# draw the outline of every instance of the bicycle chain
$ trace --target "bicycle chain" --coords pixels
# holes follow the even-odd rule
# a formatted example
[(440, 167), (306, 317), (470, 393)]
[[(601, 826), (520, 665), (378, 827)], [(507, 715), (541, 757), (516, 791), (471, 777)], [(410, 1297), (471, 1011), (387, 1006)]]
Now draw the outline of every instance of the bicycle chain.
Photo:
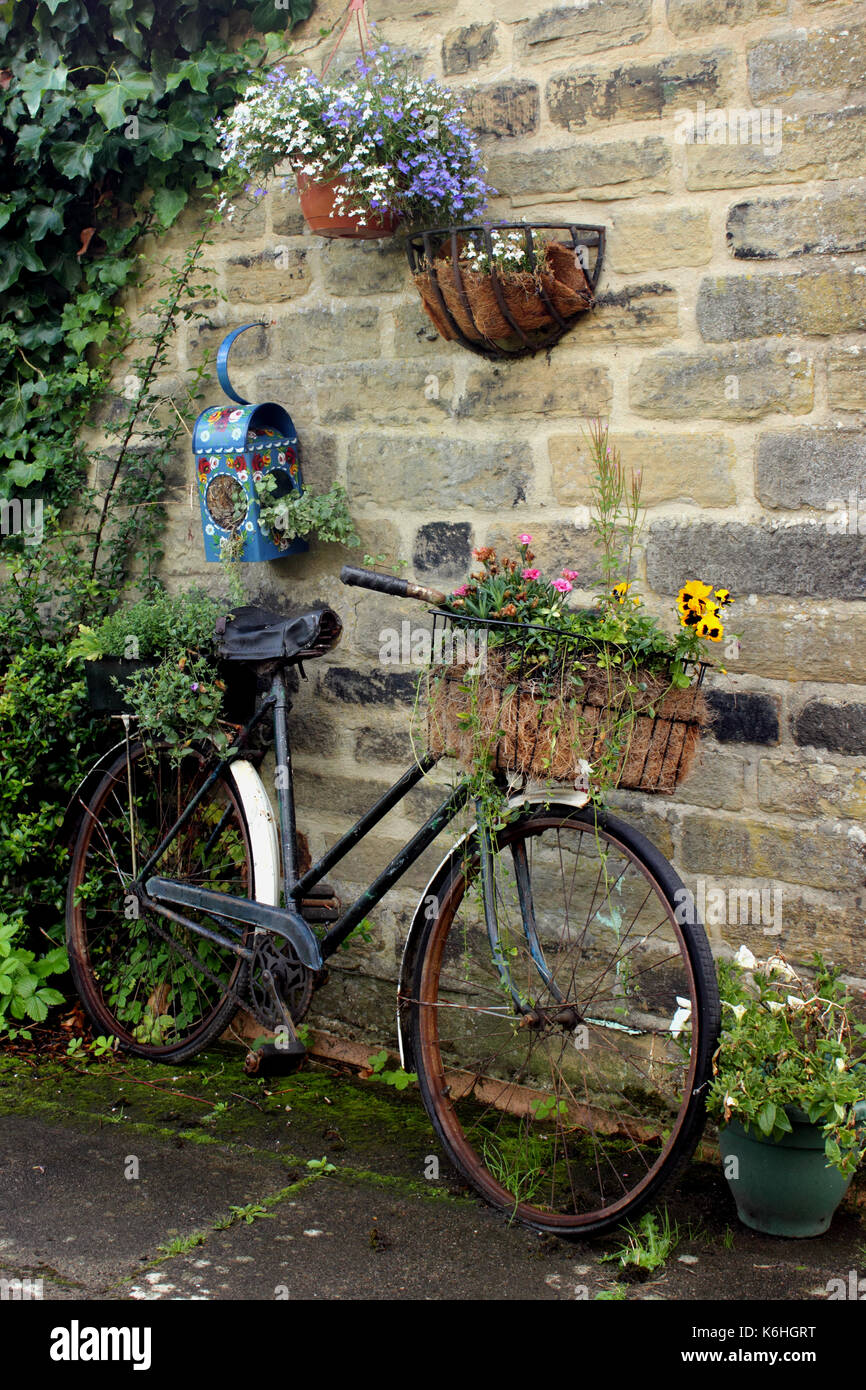
[[(244, 995), (223, 982), (187, 948), (156, 922), (151, 914), (146, 914), (148, 922), (156, 932), (173, 950), (186, 959), (188, 963), (214, 983), (224, 996), (234, 1001), (238, 1007), (248, 1011), (263, 1027), (272, 1027), (272, 1021), (263, 1017), (252, 992), (252, 962), (247, 960), (245, 974), (246, 990)], [(285, 1007), (289, 1008), (288, 1001), (284, 1000)]]
[[(165, 940), (174, 951), (186, 959), (188, 963), (214, 983), (224, 996), (233, 1000), (237, 1006), (257, 1015), (251, 996), (245, 997), (221, 980), (188, 949), (156, 922), (151, 914), (146, 914), (148, 923), (157, 934)], [(246, 962), (245, 980), (250, 981), (250, 962)]]

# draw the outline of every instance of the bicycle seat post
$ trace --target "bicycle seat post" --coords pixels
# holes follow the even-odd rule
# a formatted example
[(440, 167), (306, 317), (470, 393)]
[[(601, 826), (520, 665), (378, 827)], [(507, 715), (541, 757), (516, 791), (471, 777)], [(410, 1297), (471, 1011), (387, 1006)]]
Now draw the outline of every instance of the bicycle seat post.
[(287, 906), (291, 905), (291, 895), (298, 882), (296, 824), (291, 758), (287, 725), (287, 713), (291, 706), (287, 691), (284, 670), (278, 670), (273, 677), (271, 695), (275, 699), (274, 722), (276, 764), (276, 787), (279, 805), (280, 833), (285, 900)]

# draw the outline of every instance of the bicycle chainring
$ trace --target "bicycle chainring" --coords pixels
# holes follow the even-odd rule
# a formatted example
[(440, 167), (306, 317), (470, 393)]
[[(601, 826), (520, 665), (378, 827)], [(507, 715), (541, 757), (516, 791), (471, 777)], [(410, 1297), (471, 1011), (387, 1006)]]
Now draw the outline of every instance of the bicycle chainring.
[(268, 970), (272, 975), (276, 988), (294, 1023), (300, 1022), (307, 1013), (313, 994), (313, 972), (302, 963), (290, 943), (261, 932), (255, 938), (253, 944), (253, 959), (250, 964), (247, 988), (251, 1010), (262, 1026), (274, 1031), (283, 1024), (270, 990), (262, 978), (262, 972)]

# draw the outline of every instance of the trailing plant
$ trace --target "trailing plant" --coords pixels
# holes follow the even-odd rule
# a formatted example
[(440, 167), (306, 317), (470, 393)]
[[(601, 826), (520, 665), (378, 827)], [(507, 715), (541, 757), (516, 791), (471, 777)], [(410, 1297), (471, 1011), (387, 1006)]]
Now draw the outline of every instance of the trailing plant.
[(231, 178), (247, 180), (247, 189), (257, 197), (265, 190), (255, 186), (283, 163), (315, 182), (339, 181), (335, 202), (336, 212), (357, 217), (363, 226), (369, 213), (397, 212), (409, 223), (464, 221), (481, 212), (493, 191), (486, 183), (482, 157), (475, 138), (461, 118), (463, 109), (457, 96), (431, 77), (421, 81), (397, 53), (384, 46), (357, 60), (354, 73), (325, 82), (306, 69), (291, 74), (281, 65), (250, 85), (243, 98), (218, 127), (224, 169)]
[(220, 722), (225, 687), (212, 663), (202, 656), (189, 654), (176, 659), (164, 659), (156, 666), (135, 671), (125, 684), (125, 697), (130, 711), (138, 721), (138, 732), (148, 743), (168, 745), (179, 758), (196, 742), (209, 740), (222, 752), (230, 741)]
[(823, 1128), (827, 1161), (845, 1175), (853, 1172), (866, 1153), (866, 1126), (854, 1107), (866, 1098), (866, 1028), (854, 1015), (852, 997), (817, 951), (812, 960), (813, 980), (797, 972), (779, 955), (760, 961), (743, 945), (732, 963), (719, 961), (717, 967), (722, 1008), (722, 1033), (713, 1064), (714, 1079), (708, 1093), (707, 1112), (721, 1122), (739, 1121), (747, 1131), (776, 1142), (793, 1129), (789, 1111), (802, 1111), (810, 1122)]
[(90, 716), (81, 664), (66, 665), (67, 647), (83, 623), (94, 630), (118, 603), (133, 569), (139, 589), (151, 595), (159, 589), (154, 572), (161, 554), (165, 476), (187, 417), (191, 419), (206, 361), (189, 374), (186, 390), (169, 399), (161, 386), (177, 324), (202, 316), (202, 302), (216, 293), (200, 272), (211, 224), (206, 220), (178, 266), (164, 270), (154, 311), (155, 326), (138, 336), (139, 352), (127, 365), (136, 390), (116, 398), (106, 411), (107, 446), (89, 451), (79, 442), (89, 482), (77, 485), (77, 506), (63, 513), (54, 505), (45, 506), (42, 543), (33, 547), (10, 537), (4, 544), (5, 564), (0, 586), (0, 736), (4, 743), (5, 775), (0, 784), (0, 886), (22, 904), (15, 946), (38, 952), (45, 937), (62, 941), (68, 858), (60, 830), (66, 804), (85, 770), (106, 746), (107, 727)]
[(338, 543), (354, 547), (360, 544), (348, 506), (347, 490), (336, 482), (327, 492), (319, 494), (304, 486), (300, 492), (293, 490), (281, 495), (279, 491), (280, 481), (273, 473), (266, 472), (253, 482), (259, 505), (259, 515), (262, 526), (270, 529), (278, 543), (287, 543), (295, 539), (313, 536), (324, 543)]
[(186, 0), (156, 7), (148, 0), (18, 0), (0, 10), (0, 262), (0, 486), (5, 492), (34, 486), (61, 505), (74, 500), (87, 466), (78, 445), (79, 429), (92, 420), (94, 401), (107, 382), (112, 356), (126, 339), (127, 322), (115, 299), (118, 291), (131, 283), (137, 271), (136, 242), (142, 233), (170, 227), (195, 191), (211, 187), (220, 169), (214, 124), (247, 84), (251, 70), (268, 63), (275, 40), (260, 37), (309, 17), (314, 0), (254, 4), (242, 22), (230, 0), (217, 0), (205, 7)]

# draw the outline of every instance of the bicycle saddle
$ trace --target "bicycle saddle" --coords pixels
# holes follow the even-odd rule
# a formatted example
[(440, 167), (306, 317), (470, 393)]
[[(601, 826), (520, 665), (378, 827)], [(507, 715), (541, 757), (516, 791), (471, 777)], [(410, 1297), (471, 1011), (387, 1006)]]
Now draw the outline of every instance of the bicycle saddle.
[(226, 660), (253, 662), (282, 659), (288, 664), (322, 655), (336, 645), (342, 634), (342, 623), (337, 614), (324, 604), (305, 608), (298, 608), (282, 614), (254, 606), (241, 607), (217, 621), (218, 654)]

